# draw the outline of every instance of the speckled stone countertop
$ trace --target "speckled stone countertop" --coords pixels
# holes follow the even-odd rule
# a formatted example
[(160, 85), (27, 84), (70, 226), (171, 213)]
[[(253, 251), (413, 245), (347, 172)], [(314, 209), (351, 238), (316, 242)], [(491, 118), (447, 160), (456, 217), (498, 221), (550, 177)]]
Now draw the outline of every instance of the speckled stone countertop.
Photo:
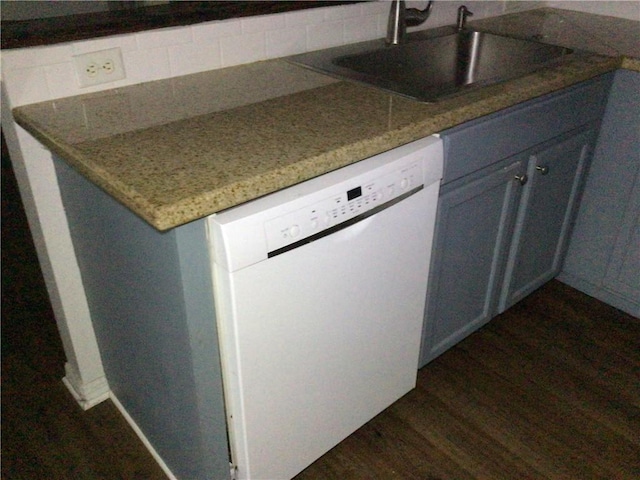
[(286, 187), (453, 126), (622, 67), (640, 71), (640, 22), (552, 9), (541, 9), (473, 22), (475, 26), (501, 33), (533, 36), (544, 41), (598, 53), (578, 58), (565, 64), (433, 104), (420, 103), (349, 82), (339, 81), (278, 60), (273, 60), (20, 107), (13, 110), (16, 121), (60, 157), (160, 231), (169, 229)]

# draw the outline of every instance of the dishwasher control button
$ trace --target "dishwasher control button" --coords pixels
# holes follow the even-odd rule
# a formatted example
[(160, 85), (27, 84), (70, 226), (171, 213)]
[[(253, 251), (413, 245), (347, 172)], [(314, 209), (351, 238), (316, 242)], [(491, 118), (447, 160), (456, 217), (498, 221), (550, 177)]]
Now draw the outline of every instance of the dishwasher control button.
[(300, 233), (300, 228), (298, 225), (294, 225), (289, 228), (289, 234), (291, 238), (296, 238)]

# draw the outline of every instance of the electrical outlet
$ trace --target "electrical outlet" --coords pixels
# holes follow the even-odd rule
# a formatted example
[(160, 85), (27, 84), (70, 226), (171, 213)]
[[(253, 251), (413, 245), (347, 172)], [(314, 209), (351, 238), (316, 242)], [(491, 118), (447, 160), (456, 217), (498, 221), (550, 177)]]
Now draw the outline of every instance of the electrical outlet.
[(86, 87), (120, 80), (126, 78), (120, 47), (77, 55), (73, 57), (80, 87)]

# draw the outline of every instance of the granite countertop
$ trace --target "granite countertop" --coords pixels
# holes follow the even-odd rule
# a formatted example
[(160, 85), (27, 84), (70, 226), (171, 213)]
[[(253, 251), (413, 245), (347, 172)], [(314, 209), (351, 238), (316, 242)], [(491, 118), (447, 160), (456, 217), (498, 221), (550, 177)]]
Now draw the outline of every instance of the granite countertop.
[(542, 41), (595, 52), (561, 65), (433, 104), (424, 104), (303, 69), (281, 60), (273, 60), (19, 107), (13, 110), (16, 121), (56, 154), (160, 231), (170, 229), (448, 128), (621, 67), (640, 71), (640, 22), (554, 9), (540, 9), (477, 21), (471, 25), (501, 33), (534, 36)]

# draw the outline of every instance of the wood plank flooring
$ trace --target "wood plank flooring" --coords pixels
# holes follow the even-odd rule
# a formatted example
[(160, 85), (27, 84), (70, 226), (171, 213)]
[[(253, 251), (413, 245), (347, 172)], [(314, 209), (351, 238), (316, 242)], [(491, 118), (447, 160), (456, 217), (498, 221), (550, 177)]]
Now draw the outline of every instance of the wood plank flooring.
[[(640, 479), (640, 321), (565, 286), (554, 280), (419, 371), (418, 387), (298, 475), (295, 480), (361, 480), (570, 479)], [(2, 212), (2, 480), (66, 480), (123, 479), (160, 480), (166, 477), (109, 401), (83, 413), (62, 384), (64, 356), (35, 256), (11, 179), (3, 167)]]
[(336, 479), (567, 479), (640, 479), (640, 321), (557, 282), (553, 281), (423, 368), (418, 374), (418, 387), (393, 405), (300, 474), (295, 480)]

